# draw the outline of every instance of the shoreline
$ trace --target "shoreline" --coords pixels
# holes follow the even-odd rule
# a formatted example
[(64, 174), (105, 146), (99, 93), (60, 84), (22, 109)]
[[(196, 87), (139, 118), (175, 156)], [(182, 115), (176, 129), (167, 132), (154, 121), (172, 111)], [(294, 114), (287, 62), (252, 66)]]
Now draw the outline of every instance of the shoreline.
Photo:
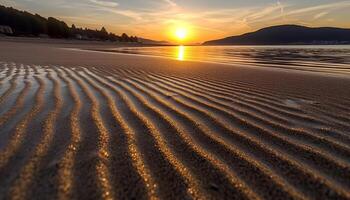
[[(68, 48), (68, 50), (78, 51), (82, 51), (111, 54), (120, 55), (126, 55), (140, 57), (160, 58), (164, 59), (168, 59), (183, 62), (190, 62), (205, 63), (221, 65), (225, 65), (234, 67), (257, 68), (264, 68), (267, 70), (276, 70), (296, 72), (307, 73), (313, 73), (321, 75), (330, 76), (336, 76), (343, 77), (347, 78), (350, 72), (346, 72), (340, 71), (349, 68), (330, 68), (332, 67), (326, 68), (314, 68), (310, 66), (302, 68), (293, 68), (292, 64), (285, 65), (283, 64), (278, 65), (274, 64), (268, 64), (261, 62), (249, 63), (249, 64), (241, 62), (242, 63), (233, 63), (229, 61), (224, 62), (224, 61), (201, 60), (197, 58), (192, 58), (180, 59), (173, 56), (165, 55), (160, 55), (144, 54), (136, 52), (128, 51), (122, 51), (123, 48), (130, 48), (128, 47), (117, 47), (112, 49), (99, 49), (77, 48)], [(149, 47), (129, 47), (132, 48), (147, 48)], [(248, 47), (254, 47), (253, 45)], [(333, 71), (337, 69), (339, 71)], [(119, 51), (118, 48), (121, 48)], [(149, 48), (153, 48), (152, 46)], [(284, 47), (287, 48), (289, 47)], [(327, 63), (330, 64), (332, 63)]]
[(175, 46), (177, 45), (156, 44), (138, 43), (116, 42), (107, 41), (89, 40), (67, 39), (51, 38), (29, 37), (23, 37), (3, 36), (5, 37), (0, 37), (0, 42), (12, 42), (23, 43), (44, 44), (66, 45), (84, 45), (82, 46), (90, 45), (94, 45), (110, 47), (144, 47), (155, 46), (153, 47), (160, 46)]
[[(14, 43), (10, 42), (1, 42), (0, 60), (19, 63), (40, 65), (77, 66), (113, 68), (116, 66), (123, 69), (134, 69), (179, 76), (190, 77), (204, 77), (216, 80), (233, 81), (238, 80), (255, 84), (259, 84), (269, 82), (270, 87), (278, 88), (283, 91), (284, 87), (289, 88), (293, 91), (298, 90), (304, 90), (308, 91), (318, 87), (322, 88), (326, 93), (335, 93), (340, 90), (339, 83), (343, 84), (350, 83), (350, 77), (346, 75), (319, 73), (280, 69), (256, 67), (247, 67), (234, 65), (189, 61), (180, 61), (162, 57), (156, 58), (148, 56), (139, 55), (120, 54), (81, 50), (73, 51), (66, 48), (81, 48), (78, 44), (71, 45), (57, 44)], [(87, 45), (82, 48), (99, 48), (102, 46), (96, 45)], [(279, 87), (276, 87), (275, 83), (279, 83)], [(350, 95), (350, 91), (345, 94)]]

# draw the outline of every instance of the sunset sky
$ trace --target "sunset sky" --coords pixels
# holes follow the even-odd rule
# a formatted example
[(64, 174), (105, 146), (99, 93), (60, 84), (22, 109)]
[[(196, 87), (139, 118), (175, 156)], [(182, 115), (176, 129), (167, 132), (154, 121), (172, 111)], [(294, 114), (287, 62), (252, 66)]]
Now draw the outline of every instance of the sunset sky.
[(110, 31), (119, 34), (125, 32), (129, 34), (157, 40), (176, 41), (175, 33), (178, 28), (183, 28), (187, 30), (188, 37), (186, 42), (193, 43), (234, 35), (256, 30), (260, 28), (273, 25), (288, 24), (297, 24), (311, 26), (315, 27), (320, 26), (350, 27), (350, 1), (332, 0), (281, 0), (277, 1), (269, 0), (2, 0), (1, 4), (23, 10), (40, 14), (46, 17), (51, 16), (58, 18), (67, 22), (70, 26), (73, 22), (76, 26), (80, 26), (99, 29), (104, 26)]

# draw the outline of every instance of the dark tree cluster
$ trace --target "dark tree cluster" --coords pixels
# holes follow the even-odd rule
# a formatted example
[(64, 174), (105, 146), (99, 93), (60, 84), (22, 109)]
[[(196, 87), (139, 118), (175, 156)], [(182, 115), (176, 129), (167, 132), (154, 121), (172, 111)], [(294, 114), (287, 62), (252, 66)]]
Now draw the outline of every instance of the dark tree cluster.
[(122, 36), (119, 36), (113, 33), (108, 33), (108, 31), (103, 26), (101, 30), (95, 30), (84, 28), (86, 29), (80, 28), (78, 28), (73, 24), (71, 28), (70, 29), (71, 36), (77, 38), (75, 39), (88, 40), (92, 40), (90, 39), (96, 40), (107, 41), (111, 41), (116, 42), (114, 41), (123, 42), (138, 42), (138, 38), (135, 36), (130, 36), (130, 38), (127, 34), (123, 33)]
[(3, 6), (0, 5), (0, 25), (7, 26), (11, 27), (13, 31), (13, 36), (22, 36), (37, 37), (41, 35), (47, 35), (53, 38), (66, 38), (86, 40), (118, 41), (119, 42), (138, 42), (138, 38), (135, 36), (131, 36), (131, 37), (124, 33), (120, 36), (113, 33), (109, 33), (104, 27), (100, 30), (93, 30), (85, 28), (77, 28), (73, 24), (71, 28), (63, 21), (61, 21), (52, 17), (47, 18), (47, 19), (37, 14), (34, 15), (28, 12), (16, 10), (16, 9)]
[(5, 25), (9, 26), (14, 30), (16, 35), (28, 35), (37, 36), (42, 33), (46, 33), (48, 31), (47, 28), (47, 19), (44, 18), (38, 15), (34, 15), (24, 11), (19, 11), (15, 9), (2, 6), (0, 6), (0, 25)]
[(59, 38), (69, 38), (70, 36), (70, 30), (66, 23), (62, 21), (60, 21), (52, 17), (49, 17), (47, 21), (47, 28), (48, 32), (47, 33), (50, 37)]

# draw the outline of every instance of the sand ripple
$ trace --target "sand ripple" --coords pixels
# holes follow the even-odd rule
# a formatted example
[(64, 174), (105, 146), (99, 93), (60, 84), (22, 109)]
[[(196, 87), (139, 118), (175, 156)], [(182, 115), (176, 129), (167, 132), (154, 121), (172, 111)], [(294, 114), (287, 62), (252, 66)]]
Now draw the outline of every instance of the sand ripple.
[(303, 95), (292, 93), (278, 94), (268, 87), (244, 82), (231, 82), (198, 77), (191, 78), (138, 70), (130, 70), (115, 68), (48, 66), (26, 65), (0, 61), (0, 199), (132, 199), (350, 199), (350, 99), (337, 99), (329, 97), (327, 105), (317, 101), (317, 97), (307, 94)]

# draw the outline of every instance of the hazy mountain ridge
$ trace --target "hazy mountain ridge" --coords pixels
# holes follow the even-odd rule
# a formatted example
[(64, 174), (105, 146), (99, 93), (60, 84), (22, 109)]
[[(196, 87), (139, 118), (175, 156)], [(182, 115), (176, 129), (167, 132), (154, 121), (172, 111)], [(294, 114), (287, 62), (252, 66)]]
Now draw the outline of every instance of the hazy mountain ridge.
[(227, 37), (222, 39), (208, 41), (203, 43), (205, 45), (274, 45), (297, 44), (350, 44), (350, 29), (340, 28), (327, 27), (313, 28), (303, 26), (293, 25), (283, 25), (279, 26), (274, 26), (261, 29), (257, 31), (244, 34), (243, 35)]
[(154, 45), (170, 45), (171, 43), (167, 41), (160, 41), (144, 38), (138, 38), (138, 40), (140, 43)]

